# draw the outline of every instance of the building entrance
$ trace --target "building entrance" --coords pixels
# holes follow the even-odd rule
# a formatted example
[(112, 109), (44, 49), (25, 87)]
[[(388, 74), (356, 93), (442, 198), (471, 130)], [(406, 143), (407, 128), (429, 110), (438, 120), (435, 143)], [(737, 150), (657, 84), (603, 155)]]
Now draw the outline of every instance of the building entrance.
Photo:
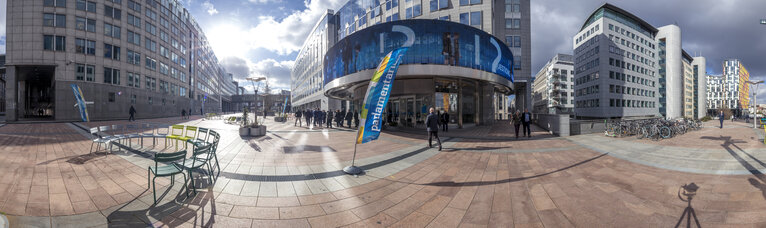
[(55, 67), (51, 66), (32, 66), (30, 67), (19, 67), (17, 72), (18, 106), (18, 112), (20, 119), (33, 120), (41, 120), (54, 119), (54, 90), (54, 77)]

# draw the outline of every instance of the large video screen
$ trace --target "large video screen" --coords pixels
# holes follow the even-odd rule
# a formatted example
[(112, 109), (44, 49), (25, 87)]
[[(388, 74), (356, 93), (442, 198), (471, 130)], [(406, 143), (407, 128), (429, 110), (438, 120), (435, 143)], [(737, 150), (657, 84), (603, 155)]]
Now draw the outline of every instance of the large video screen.
[(328, 50), (324, 58), (324, 84), (328, 83), (333, 80), (359, 71), (376, 68), (382, 58), (393, 49), (400, 47), (410, 47), (402, 59), (402, 64), (430, 64), (451, 65), (476, 69), (494, 73), (513, 82), (513, 74), (512, 70), (513, 56), (509, 48), (497, 38), (479, 29), (466, 25), (453, 22), (427, 19), (415, 19), (391, 22), (375, 25), (352, 34), (341, 40)]

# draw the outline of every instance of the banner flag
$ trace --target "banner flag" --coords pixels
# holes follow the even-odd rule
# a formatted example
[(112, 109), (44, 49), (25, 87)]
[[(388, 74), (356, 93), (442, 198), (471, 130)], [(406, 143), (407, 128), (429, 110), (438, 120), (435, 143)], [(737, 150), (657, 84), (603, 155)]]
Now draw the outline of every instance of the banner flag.
[(87, 111), (85, 100), (81, 90), (78, 85), (74, 84), (71, 84), (71, 88), (73, 89), (74, 95), (77, 101), (76, 105), (79, 109), (82, 121), (85, 122), (89, 122), (89, 117)]
[(286, 110), (287, 103), (288, 99), (288, 96), (286, 96), (285, 99), (283, 106), (283, 109), (282, 114), (285, 114)]
[(402, 57), (407, 50), (407, 46), (390, 51), (381, 61), (369, 84), (360, 115), (362, 125), (359, 126), (356, 144), (361, 144), (375, 140), (379, 137), (380, 132), (382, 125), (382, 115), (390, 95), (391, 88), (396, 75), (397, 69)]

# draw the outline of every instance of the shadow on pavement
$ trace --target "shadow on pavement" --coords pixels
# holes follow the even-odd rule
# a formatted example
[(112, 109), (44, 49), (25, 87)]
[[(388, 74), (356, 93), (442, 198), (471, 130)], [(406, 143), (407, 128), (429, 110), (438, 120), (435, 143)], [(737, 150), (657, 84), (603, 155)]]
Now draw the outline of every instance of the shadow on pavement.
[[(216, 209), (212, 186), (208, 186), (206, 191), (200, 191), (192, 198), (186, 198), (183, 192), (184, 188), (179, 189), (178, 195), (173, 200), (157, 205), (152, 205), (145, 209), (133, 210), (130, 209), (146, 207), (146, 205), (137, 199), (150, 190), (145, 190), (142, 194), (130, 201), (107, 216), (108, 227), (156, 227), (155, 221), (161, 221), (164, 226), (173, 227), (181, 226), (188, 222), (192, 223), (194, 227), (211, 227), (215, 221)], [(166, 189), (158, 200), (174, 189), (171, 187)], [(205, 218), (206, 214), (207, 205), (210, 205), (209, 218)]]
[(531, 179), (548, 175), (569, 169), (592, 161), (602, 157), (609, 153), (605, 153), (596, 156), (573, 164), (553, 171), (548, 172), (526, 177), (508, 178), (508, 179), (493, 181), (486, 181), (464, 182), (459, 182), (457, 183), (452, 181), (427, 183), (422, 185), (449, 187), (475, 186), (491, 185), (521, 181)]
[(745, 154), (758, 163), (762, 166), (766, 168), (766, 164), (759, 160), (742, 149), (735, 144), (738, 143), (746, 143), (745, 141), (739, 140), (732, 140), (732, 136), (722, 136), (716, 137), (708, 136), (704, 136), (699, 138), (702, 139), (718, 141), (722, 141), (721, 146), (745, 168), (752, 174), (756, 177), (754, 178), (749, 178), (749, 182), (755, 187), (759, 189), (762, 193), (766, 200), (766, 175), (765, 175), (755, 167), (744, 159), (731, 148), (733, 147)]

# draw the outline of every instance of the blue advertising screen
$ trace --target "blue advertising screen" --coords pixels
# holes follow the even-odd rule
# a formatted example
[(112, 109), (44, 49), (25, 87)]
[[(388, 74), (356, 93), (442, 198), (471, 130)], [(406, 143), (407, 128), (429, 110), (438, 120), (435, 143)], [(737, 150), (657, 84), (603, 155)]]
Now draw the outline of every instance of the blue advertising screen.
[(398, 47), (410, 47), (403, 57), (401, 65), (414, 64), (428, 64), (451, 65), (476, 69), (494, 73), (513, 82), (513, 74), (512, 70), (513, 56), (509, 48), (497, 38), (481, 30), (467, 25), (446, 21), (422, 19), (414, 19), (389, 22), (372, 26), (354, 33), (341, 40), (328, 50), (324, 58), (324, 83), (326, 84), (335, 79), (360, 71), (376, 68), (382, 58), (389, 52)]

